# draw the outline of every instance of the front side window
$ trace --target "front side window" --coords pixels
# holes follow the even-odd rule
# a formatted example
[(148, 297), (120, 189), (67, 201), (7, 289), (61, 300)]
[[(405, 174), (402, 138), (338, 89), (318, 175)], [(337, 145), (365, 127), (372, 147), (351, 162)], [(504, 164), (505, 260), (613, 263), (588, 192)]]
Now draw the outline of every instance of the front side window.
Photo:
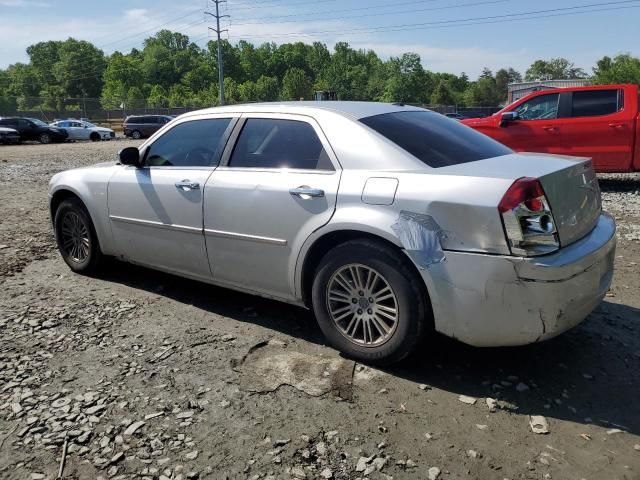
[(277, 169), (282, 168), (316, 170), (335, 170), (321, 142), (312, 126), (308, 122), (281, 119), (249, 118), (244, 125), (229, 162), (229, 167), (254, 168), (270, 168)]
[(205, 167), (215, 166), (219, 161), (223, 139), (231, 121), (230, 117), (213, 119), (195, 120), (182, 123), (177, 125), (166, 132), (161, 136), (148, 148), (145, 158), (145, 166)]
[(514, 110), (518, 115), (518, 120), (541, 120), (556, 119), (558, 115), (559, 93), (555, 93), (553, 94), (541, 95), (525, 102), (519, 106)]
[(360, 121), (388, 139), (429, 166), (435, 168), (448, 166), (511, 154), (512, 150), (492, 139), (456, 121), (434, 112), (426, 111), (409, 111), (383, 114), (360, 119)]
[(572, 95), (572, 117), (599, 116), (612, 114), (618, 112), (622, 107), (621, 94), (620, 90), (614, 89), (610, 90), (575, 91)]

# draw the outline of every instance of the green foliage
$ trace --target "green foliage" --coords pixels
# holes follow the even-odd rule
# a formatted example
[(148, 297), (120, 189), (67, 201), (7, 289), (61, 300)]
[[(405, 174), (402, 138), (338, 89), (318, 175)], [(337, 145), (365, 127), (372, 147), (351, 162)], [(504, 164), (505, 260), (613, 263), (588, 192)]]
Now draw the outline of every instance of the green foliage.
[(612, 84), (627, 83), (640, 84), (640, 59), (627, 54), (621, 54), (612, 59), (606, 56), (599, 60), (593, 70), (594, 74), (592, 81), (595, 84)]
[(536, 60), (525, 73), (525, 80), (529, 81), (567, 79), (572, 79), (587, 78), (586, 74), (582, 69), (577, 67), (571, 62), (564, 58), (555, 58), (548, 60)]
[(303, 69), (294, 67), (287, 70), (284, 76), (282, 84), (282, 97), (287, 100), (295, 100), (310, 99), (311, 95), (311, 81)]
[[(32, 110), (40, 108), (62, 111), (82, 108), (82, 98), (100, 97), (102, 107), (112, 109), (145, 107), (206, 107), (218, 104), (217, 41), (209, 41), (203, 49), (180, 33), (163, 30), (144, 40), (143, 48), (124, 53), (117, 52), (107, 55), (88, 42), (70, 38), (64, 41), (39, 42), (27, 48), (30, 61), (26, 64), (18, 63), (0, 71), (0, 113), (22, 109)], [(220, 43), (224, 64), (225, 103), (311, 99), (315, 90), (335, 92), (339, 99), (474, 106), (497, 106), (505, 102), (508, 84), (522, 81), (522, 75), (512, 68), (499, 69), (494, 73), (487, 67), (475, 82), (465, 74), (457, 75), (426, 70), (419, 55), (411, 52), (384, 61), (372, 50), (355, 49), (339, 41), (331, 51), (321, 42), (254, 45), (244, 40), (234, 45), (223, 39)], [(594, 68), (593, 83), (640, 83), (640, 59), (624, 54), (601, 59)], [(536, 60), (526, 72), (526, 80), (574, 78), (584, 77), (586, 73), (565, 58)]]

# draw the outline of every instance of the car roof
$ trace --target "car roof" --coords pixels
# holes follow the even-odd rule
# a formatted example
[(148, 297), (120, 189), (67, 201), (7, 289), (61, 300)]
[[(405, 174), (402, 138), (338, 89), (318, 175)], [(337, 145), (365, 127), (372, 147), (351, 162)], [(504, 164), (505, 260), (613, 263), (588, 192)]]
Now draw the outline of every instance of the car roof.
[(319, 111), (330, 111), (354, 119), (359, 119), (389, 113), (411, 111), (425, 111), (425, 109), (409, 105), (372, 102), (346, 101), (295, 101), (291, 102), (276, 102), (260, 103), (238, 104), (227, 106), (210, 108), (187, 113), (185, 116), (213, 113), (290, 113), (309, 114)]

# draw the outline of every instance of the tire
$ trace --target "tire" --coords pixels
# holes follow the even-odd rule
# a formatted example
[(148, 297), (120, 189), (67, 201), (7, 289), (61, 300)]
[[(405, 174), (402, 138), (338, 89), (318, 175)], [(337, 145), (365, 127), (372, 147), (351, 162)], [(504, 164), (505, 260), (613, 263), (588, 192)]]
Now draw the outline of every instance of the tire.
[(70, 198), (62, 201), (55, 213), (54, 222), (54, 231), (58, 249), (64, 261), (74, 272), (87, 275), (95, 273), (100, 265), (102, 258), (99, 242), (89, 214), (82, 202), (76, 198)]
[(142, 136), (141, 132), (137, 130), (133, 130), (131, 135), (133, 139), (135, 139), (137, 140), (142, 138)]
[(47, 144), (51, 143), (52, 139), (50, 134), (46, 133), (43, 133), (39, 135), (38, 139), (41, 144)]
[(94, 142), (100, 141), (101, 138), (99, 134), (94, 132), (95, 133), (91, 133), (90, 138), (91, 141)]
[[(402, 254), (379, 242), (364, 239), (346, 242), (329, 251), (322, 260), (316, 272), (312, 288), (312, 307), (319, 325), (330, 344), (348, 357), (370, 364), (387, 365), (401, 361), (412, 352), (421, 341), (431, 316), (431, 311), (426, 292), (408, 260)], [(370, 284), (356, 290), (354, 269), (359, 273), (361, 285)], [(379, 277), (374, 282), (364, 280), (371, 271)], [(388, 291), (384, 289), (386, 284), (393, 296), (388, 299)], [(363, 328), (367, 320), (370, 326), (369, 330)], [(344, 286), (349, 286), (350, 294)], [(346, 310), (347, 317), (342, 319)], [(395, 322), (389, 318), (395, 316)], [(395, 315), (390, 313), (395, 308)]]

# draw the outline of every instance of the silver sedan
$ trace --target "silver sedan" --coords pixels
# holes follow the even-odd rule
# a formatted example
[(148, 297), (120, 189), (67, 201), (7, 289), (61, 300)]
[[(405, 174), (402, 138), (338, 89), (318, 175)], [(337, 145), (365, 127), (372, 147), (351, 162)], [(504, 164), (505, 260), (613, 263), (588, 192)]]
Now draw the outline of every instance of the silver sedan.
[(300, 102), (292, 103), (239, 105), (192, 112), (174, 119), (140, 146), (122, 149), (118, 161), (59, 173), (50, 181), (50, 206), (56, 238), (62, 257), (74, 272), (94, 273), (105, 255), (178, 275), (311, 308), (329, 343), (349, 356), (370, 363), (387, 364), (401, 360), (419, 345), (422, 338), (436, 331), (476, 346), (520, 345), (548, 339), (580, 323), (602, 299), (611, 283), (615, 246), (615, 223), (602, 209), (599, 190), (590, 159), (514, 153), (506, 147), (442, 115), (416, 107), (362, 102)]

